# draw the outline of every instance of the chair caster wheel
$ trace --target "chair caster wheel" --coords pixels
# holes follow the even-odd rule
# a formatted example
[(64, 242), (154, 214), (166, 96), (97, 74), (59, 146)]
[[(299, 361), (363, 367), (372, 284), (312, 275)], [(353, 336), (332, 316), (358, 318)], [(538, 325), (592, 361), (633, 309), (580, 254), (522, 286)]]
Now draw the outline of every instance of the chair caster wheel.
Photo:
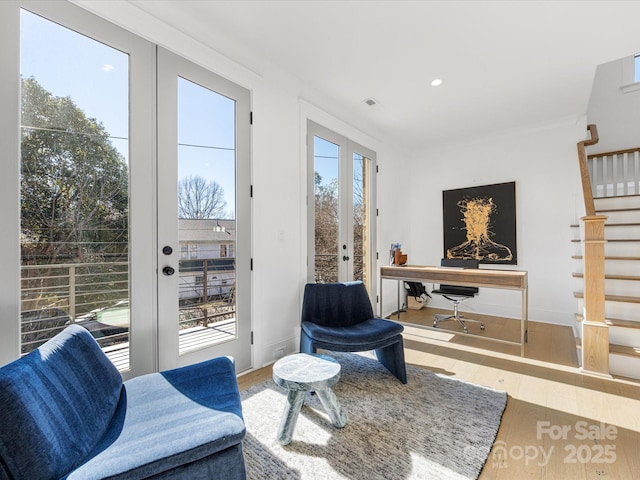
[(483, 332), (485, 330), (485, 326), (486, 325), (482, 324), (481, 323), (480, 328)]
[(463, 330), (465, 334), (468, 334), (468, 329), (467, 328), (463, 328), (465, 329)]
[(434, 328), (438, 328), (438, 323), (434, 321), (433, 326)]

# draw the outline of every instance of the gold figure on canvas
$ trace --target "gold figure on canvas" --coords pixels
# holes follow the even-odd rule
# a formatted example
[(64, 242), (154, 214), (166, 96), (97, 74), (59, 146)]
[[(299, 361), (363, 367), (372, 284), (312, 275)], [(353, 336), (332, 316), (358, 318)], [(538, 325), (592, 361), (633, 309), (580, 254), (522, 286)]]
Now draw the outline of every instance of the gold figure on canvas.
[(476, 259), (480, 261), (484, 260), (493, 261), (508, 261), (512, 260), (513, 256), (509, 247), (495, 242), (489, 238), (492, 233), (489, 229), (491, 214), (496, 211), (497, 207), (493, 202), (493, 198), (479, 197), (471, 199), (464, 199), (457, 203), (463, 216), (463, 220), (465, 224), (466, 236), (466, 241), (461, 244), (447, 250), (447, 258)]

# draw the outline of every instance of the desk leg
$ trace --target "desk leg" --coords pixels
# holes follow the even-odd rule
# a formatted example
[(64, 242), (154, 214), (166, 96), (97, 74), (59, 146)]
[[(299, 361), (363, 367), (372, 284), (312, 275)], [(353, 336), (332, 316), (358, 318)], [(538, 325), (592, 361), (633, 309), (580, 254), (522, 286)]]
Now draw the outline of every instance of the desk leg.
[(383, 309), (383, 299), (382, 290), (383, 280), (384, 279), (380, 278), (379, 297), (379, 311), (378, 315), (380, 318), (384, 318), (382, 317)]
[(528, 340), (528, 287), (522, 290), (522, 308), (521, 331), (521, 356), (524, 356), (524, 352), (525, 344)]

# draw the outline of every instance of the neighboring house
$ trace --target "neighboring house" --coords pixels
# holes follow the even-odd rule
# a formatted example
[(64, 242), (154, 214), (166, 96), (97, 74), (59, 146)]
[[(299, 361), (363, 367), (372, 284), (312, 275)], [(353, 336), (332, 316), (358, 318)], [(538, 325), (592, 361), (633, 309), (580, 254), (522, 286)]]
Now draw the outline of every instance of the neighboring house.
[(181, 302), (201, 298), (205, 289), (209, 296), (227, 296), (232, 293), (235, 281), (235, 220), (217, 219), (179, 219), (179, 228), (180, 259), (179, 266), (179, 297)]

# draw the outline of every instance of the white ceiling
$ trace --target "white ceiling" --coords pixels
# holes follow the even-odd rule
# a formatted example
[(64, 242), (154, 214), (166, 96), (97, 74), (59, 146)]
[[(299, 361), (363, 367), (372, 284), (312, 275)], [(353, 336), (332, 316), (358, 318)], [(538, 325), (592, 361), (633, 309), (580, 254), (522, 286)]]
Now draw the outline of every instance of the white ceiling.
[[(640, 1), (385, 1), (357, 0), (345, 1), (278, 1), (130, 0), (132, 4), (265, 77), (281, 70), (298, 79), (299, 95), (320, 104), (330, 112), (405, 151), (418, 152), (426, 148), (516, 128), (533, 127), (544, 123), (577, 119), (585, 113), (596, 65), (640, 52)], [(373, 96), (380, 104), (372, 109), (362, 101)], [(443, 78), (444, 84), (437, 88), (429, 86), (433, 78)]]

